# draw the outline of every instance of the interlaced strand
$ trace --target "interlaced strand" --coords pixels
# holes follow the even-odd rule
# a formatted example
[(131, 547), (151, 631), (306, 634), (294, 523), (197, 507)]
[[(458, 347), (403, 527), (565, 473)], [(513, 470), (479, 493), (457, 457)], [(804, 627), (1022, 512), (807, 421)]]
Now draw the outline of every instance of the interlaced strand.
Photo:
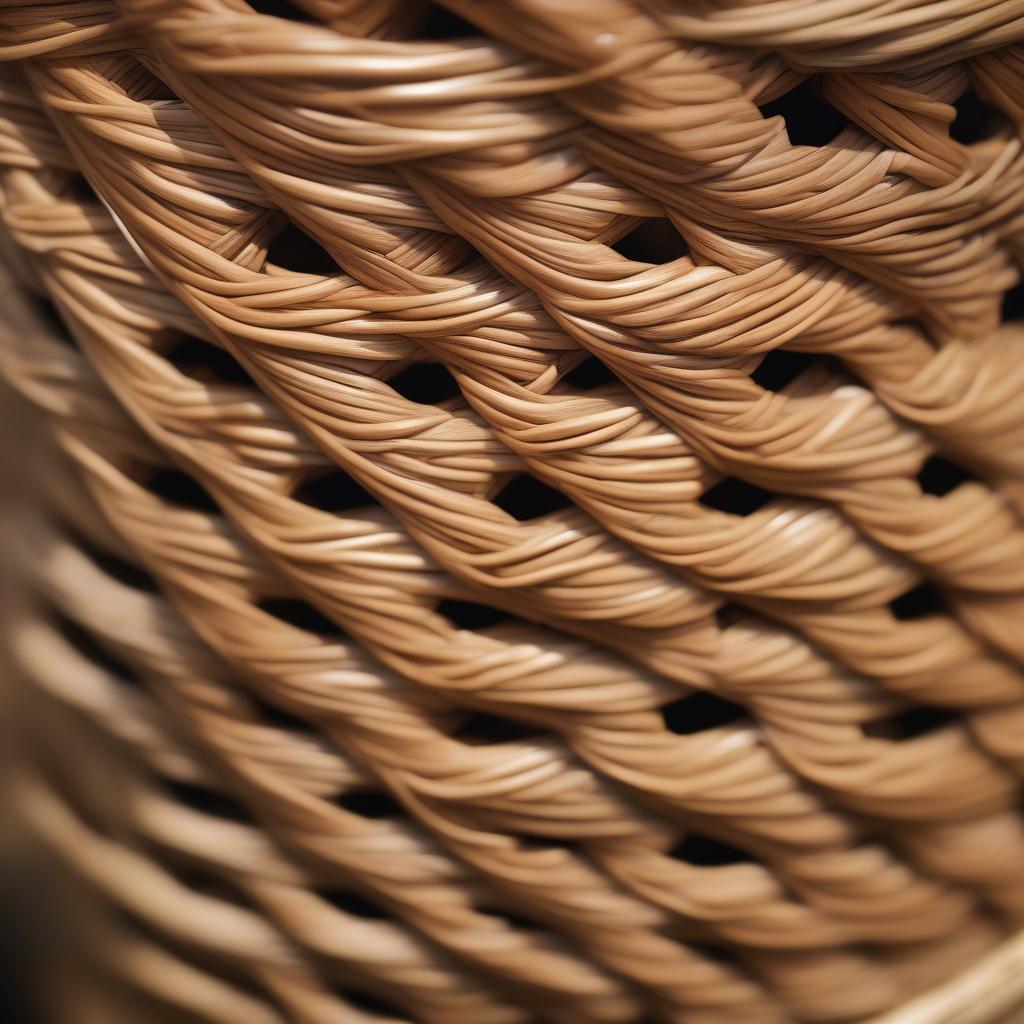
[(393, 1020), (431, 1024), (855, 1022), (889, 1010), (976, 961), (1024, 920), (1024, 362), (1016, 316), (1024, 251), (1024, 4), (629, 0), (385, 0), (117, 0), (15, 1), (0, 24), (0, 255), (4, 269), (0, 374), (42, 412), (56, 445), (44, 464), (52, 516), (24, 524), (11, 559), (36, 596), (9, 625), (14, 653), (38, 695), (35, 756), (15, 783), (24, 817), (118, 913), (103, 921), (103, 969), (153, 1003), (221, 1024)]

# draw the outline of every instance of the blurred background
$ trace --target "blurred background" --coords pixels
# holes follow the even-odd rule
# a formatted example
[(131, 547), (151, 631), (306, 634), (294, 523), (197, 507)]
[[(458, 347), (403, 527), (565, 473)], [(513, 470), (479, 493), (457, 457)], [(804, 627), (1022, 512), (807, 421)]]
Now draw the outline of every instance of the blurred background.
[[(69, 986), (58, 951), (75, 926), (74, 894), (59, 891), (61, 875), (51, 871), (46, 853), (32, 844), (9, 807), (9, 784), (19, 744), (18, 682), (6, 632), (0, 628), (0, 1021), (4, 1024), (48, 1024), (60, 1018), (56, 1001)], [(17, 517), (32, 499), (31, 455), (39, 427), (37, 418), (24, 401), (0, 383), (0, 420), (7, 438), (18, 438), (18, 443), (0, 444), (0, 552), (9, 551), (8, 545), (16, 542)], [(0, 622), (7, 623), (10, 606), (19, 599), (18, 584), (9, 571), (9, 561), (5, 556), (0, 563), (6, 571), (0, 571)], [(78, 1024), (74, 1016), (63, 1018), (70, 1024)]]

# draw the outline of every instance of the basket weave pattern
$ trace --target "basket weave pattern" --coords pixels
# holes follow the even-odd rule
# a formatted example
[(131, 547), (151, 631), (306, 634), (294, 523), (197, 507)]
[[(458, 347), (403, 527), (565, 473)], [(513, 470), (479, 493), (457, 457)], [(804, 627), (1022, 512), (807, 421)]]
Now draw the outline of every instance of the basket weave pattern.
[(0, 374), (42, 411), (56, 442), (45, 470), (51, 514), (26, 524), (11, 555), (39, 598), (8, 630), (45, 721), (17, 789), (25, 816), (119, 912), (95, 955), (155, 1004), (222, 1024), (403, 1020), (428, 1024), (849, 1022), (886, 1012), (976, 961), (1024, 923), (1024, 327), (1015, 326), (1024, 243), (1024, 2), (556, 0), (445, 0), (466, 26), (415, 0), (298, 0), (286, 19), (236, 0), (13, 1), (0, 16), (0, 253), (4, 258)]

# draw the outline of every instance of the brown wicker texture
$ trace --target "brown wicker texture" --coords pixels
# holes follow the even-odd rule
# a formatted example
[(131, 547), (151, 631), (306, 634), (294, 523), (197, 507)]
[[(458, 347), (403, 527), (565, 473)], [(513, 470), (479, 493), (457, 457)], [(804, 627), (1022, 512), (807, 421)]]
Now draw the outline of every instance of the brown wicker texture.
[[(57, 444), (37, 457), (46, 497), (15, 530), (7, 558), (34, 592), (7, 627), (26, 677), (25, 748), (14, 784), (19, 814), (84, 877), (97, 900), (90, 954), (110, 983), (89, 982), (101, 1022), (124, 988), (128, 1020), (327, 1024), (765, 1024), (861, 1021), (894, 1011), (900, 1024), (1006, 1020), (1022, 977), (1024, 906), (1024, 327), (1001, 323), (1024, 311), (1024, 0), (444, 0), (295, 0), (295, 5), (238, 0), (7, 0), (0, 9), (1, 375), (43, 412)], [(953, 993), (916, 997), (979, 963)]]

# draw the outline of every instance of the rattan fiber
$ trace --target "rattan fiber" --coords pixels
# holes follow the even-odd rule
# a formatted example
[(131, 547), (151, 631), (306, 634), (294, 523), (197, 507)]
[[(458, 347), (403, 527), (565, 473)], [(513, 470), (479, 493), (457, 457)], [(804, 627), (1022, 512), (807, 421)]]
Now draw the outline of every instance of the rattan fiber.
[(19, 812), (98, 898), (90, 960), (155, 1022), (512, 1024), (852, 1022), (889, 1012), (983, 959), (1024, 925), (1024, 336), (1020, 271), (1024, 261), (1024, 0), (444, 0), (296, 0), (294, 5), (225, 0), (7, 1), (0, 9), (0, 248), (5, 266), (0, 374), (41, 411), (55, 444), (37, 455), (44, 496), (13, 533), (8, 559), (32, 592), (6, 630), (25, 677), (25, 749), (14, 785)]

